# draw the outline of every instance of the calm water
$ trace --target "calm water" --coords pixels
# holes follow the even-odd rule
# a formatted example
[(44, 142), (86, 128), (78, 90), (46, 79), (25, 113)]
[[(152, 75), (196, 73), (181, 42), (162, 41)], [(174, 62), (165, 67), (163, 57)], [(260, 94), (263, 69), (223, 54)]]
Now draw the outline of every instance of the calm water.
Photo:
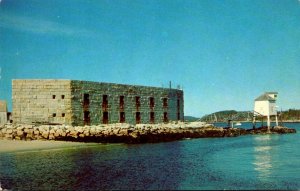
[[(267, 135), (243, 136), (232, 138), (216, 138), (194, 139), (164, 143), (135, 145), (113, 144), (100, 145), (92, 147), (55, 150), (47, 150), (35, 152), (1, 153), (0, 158), (0, 181), (3, 188), (10, 189), (45, 190), (70, 189), (74, 190), (91, 189), (209, 189), (300, 189), (300, 124), (293, 123), (285, 126), (294, 127), (299, 131), (295, 134), (283, 135)], [(243, 124), (243, 126), (250, 126), (250, 124)]]

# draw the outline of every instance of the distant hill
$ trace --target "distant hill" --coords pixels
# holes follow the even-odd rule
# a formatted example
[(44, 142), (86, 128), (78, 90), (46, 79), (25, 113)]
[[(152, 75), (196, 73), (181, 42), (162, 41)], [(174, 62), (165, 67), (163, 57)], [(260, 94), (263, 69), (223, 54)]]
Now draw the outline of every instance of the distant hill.
[(252, 120), (252, 116), (253, 116), (252, 112), (248, 111), (243, 111), (227, 110), (223, 110), (225, 111), (221, 111), (209, 114), (202, 117), (201, 118), (200, 120), (202, 121), (211, 122), (215, 121), (222, 122), (227, 122), (228, 120), (243, 121), (248, 121)]
[(285, 121), (290, 120), (300, 120), (300, 109), (288, 109), (290, 110), (283, 111), (280, 116), (281, 120)]
[[(225, 111), (221, 111), (209, 114), (204, 116), (200, 118), (201, 121), (212, 122), (216, 121), (219, 122), (227, 122), (228, 120), (241, 121), (252, 121), (253, 116), (253, 112), (251, 111), (245, 111), (227, 110), (223, 110)], [(279, 120), (285, 121), (292, 120), (297, 121), (295, 120), (300, 120), (300, 110), (294, 109), (288, 109), (290, 110), (282, 111), (278, 111), (279, 116)], [(256, 119), (259, 120), (259, 119), (260, 118)]]
[(191, 116), (184, 116), (184, 120), (188, 122), (191, 122), (199, 120), (199, 118)]

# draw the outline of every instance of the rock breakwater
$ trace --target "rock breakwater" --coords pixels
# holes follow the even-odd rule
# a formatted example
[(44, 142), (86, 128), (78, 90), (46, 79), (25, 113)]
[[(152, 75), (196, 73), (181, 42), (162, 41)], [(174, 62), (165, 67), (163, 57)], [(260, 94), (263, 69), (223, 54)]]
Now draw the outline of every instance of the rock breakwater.
[[(55, 140), (74, 141), (91, 142), (114, 143), (149, 143), (171, 141), (189, 138), (221, 137), (232, 137), (249, 134), (262, 134), (266, 133), (264, 129), (249, 130), (237, 128), (219, 128), (212, 125), (201, 122), (194, 122), (190, 123), (180, 123), (158, 124), (143, 124), (133, 125), (121, 123), (105, 125), (89, 126), (79, 126), (57, 125), (38, 125), (16, 124), (7, 124), (0, 127), (0, 138), (12, 140)], [(290, 129), (282, 127), (271, 128), (271, 133), (295, 133), (295, 129)]]

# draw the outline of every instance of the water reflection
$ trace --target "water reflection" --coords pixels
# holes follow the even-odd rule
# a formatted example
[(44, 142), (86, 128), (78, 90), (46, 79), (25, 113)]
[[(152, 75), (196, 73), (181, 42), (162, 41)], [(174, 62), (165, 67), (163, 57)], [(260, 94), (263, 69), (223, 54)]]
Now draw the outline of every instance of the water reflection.
[(178, 189), (181, 179), (183, 178), (181, 173), (183, 168), (181, 158), (182, 152), (182, 142), (136, 145), (129, 145), (107, 146), (99, 145), (99, 147), (90, 147), (77, 149), (47, 150), (40, 152), (17, 153), (7, 154), (0, 156), (0, 180), (6, 188), (12, 189), (39, 190), (84, 190), (89, 189), (93, 190), (102, 189), (158, 189)]
[(271, 145), (272, 141), (271, 136), (273, 135), (266, 135), (264, 136), (258, 136), (254, 137), (254, 160), (253, 164), (254, 166), (254, 170), (258, 172), (258, 178), (261, 180), (266, 180), (271, 177), (273, 165), (272, 160), (272, 156), (273, 156), (271, 152), (272, 152), (273, 148)]

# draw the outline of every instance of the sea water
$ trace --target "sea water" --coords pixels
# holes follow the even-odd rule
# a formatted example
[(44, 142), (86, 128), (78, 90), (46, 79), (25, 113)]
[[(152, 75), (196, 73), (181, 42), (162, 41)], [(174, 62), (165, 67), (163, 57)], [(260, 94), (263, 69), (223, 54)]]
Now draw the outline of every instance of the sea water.
[[(19, 189), (30, 190), (50, 190), (117, 189), (244, 189), (287, 189), (300, 190), (300, 123), (289, 123), (284, 125), (295, 128), (299, 131), (295, 134), (273, 135), (250, 135), (227, 138), (204, 138), (184, 140), (164, 143), (128, 145), (124, 144), (102, 144), (86, 147), (25, 152), (0, 153), (0, 181), (2, 188), (15, 190)], [(242, 127), (251, 127), (251, 123), (242, 123)]]

